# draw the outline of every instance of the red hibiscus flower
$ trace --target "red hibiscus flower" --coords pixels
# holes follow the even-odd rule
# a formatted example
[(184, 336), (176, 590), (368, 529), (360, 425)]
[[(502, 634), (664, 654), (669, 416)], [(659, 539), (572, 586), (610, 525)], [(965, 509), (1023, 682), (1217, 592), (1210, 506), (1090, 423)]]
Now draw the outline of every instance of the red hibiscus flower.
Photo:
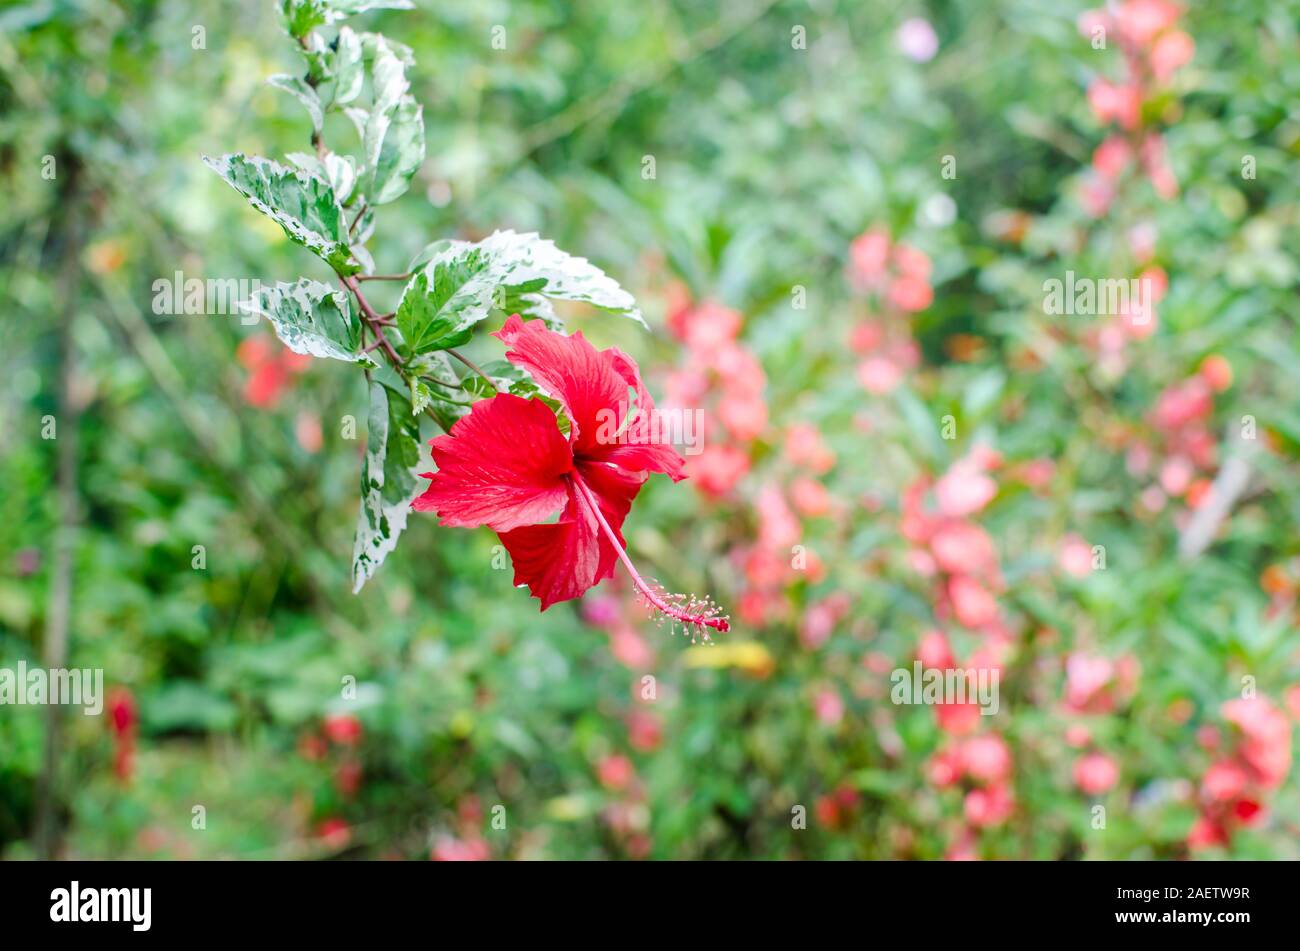
[(644, 581), (627, 555), (620, 529), (633, 501), (651, 471), (681, 480), (684, 461), (672, 447), (655, 441), (654, 403), (642, 383), (636, 362), (615, 348), (598, 351), (579, 333), (567, 336), (513, 314), (495, 336), (507, 346), (507, 360), (526, 370), (545, 393), (559, 401), (570, 425), (567, 440), (546, 402), (503, 393), (479, 402), (444, 435), (430, 441), (438, 472), (425, 474), (431, 485), (412, 505), (418, 511), (436, 511), (442, 525), (464, 527), (488, 526), (498, 533), (515, 566), (515, 585), (525, 584), (544, 610), (556, 602), (575, 598), (614, 573), (615, 561), (623, 562), (643, 600), (654, 610), (703, 634), (704, 627), (726, 632), (730, 624), (709, 600), (672, 594)]

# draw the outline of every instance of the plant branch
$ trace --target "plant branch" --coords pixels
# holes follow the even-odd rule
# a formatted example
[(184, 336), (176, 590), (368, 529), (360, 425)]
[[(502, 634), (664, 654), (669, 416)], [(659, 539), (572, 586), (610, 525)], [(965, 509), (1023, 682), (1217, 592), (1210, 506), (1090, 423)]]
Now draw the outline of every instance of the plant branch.
[(376, 312), (365, 297), (355, 276), (339, 277), (342, 284), (354, 294), (362, 313), (363, 320), (376, 337), (376, 345), (381, 348), (392, 365), (400, 374), (404, 363), (384, 333), (385, 319)]
[(450, 348), (445, 351), (458, 360), (482, 378), (491, 388), (494, 393), (498, 392), (497, 388), (491, 378), (478, 366), (453, 348)]

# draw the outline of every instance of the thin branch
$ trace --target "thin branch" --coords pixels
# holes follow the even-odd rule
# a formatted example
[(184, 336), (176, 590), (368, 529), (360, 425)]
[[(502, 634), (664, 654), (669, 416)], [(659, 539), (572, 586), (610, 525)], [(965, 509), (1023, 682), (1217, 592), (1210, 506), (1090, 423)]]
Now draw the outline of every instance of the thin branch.
[(458, 360), (486, 381), (494, 393), (498, 392), (494, 382), (483, 370), (456, 350), (450, 348), (445, 351)]
[[(52, 554), (43, 643), (43, 662), (50, 671), (67, 666), (71, 622), (73, 558), (79, 518), (79, 499), (77, 487), (77, 441), (80, 406), (73, 393), (76, 380), (76, 339), (73, 328), (80, 309), (81, 272), (79, 266), (82, 231), (79, 216), (71, 215), (64, 235), (61, 283), (65, 296), (58, 336), (56, 502), (57, 520), (52, 543)], [(42, 769), (38, 777), (36, 837), (38, 857), (47, 860), (57, 858), (61, 850), (59, 806), (63, 792), (59, 780), (63, 726), (61, 706), (51, 703), (47, 708)], [(67, 169), (63, 192), (71, 209), (77, 207), (80, 178), (76, 156), (63, 160)]]
[(377, 342), (389, 360), (400, 373), (403, 362), (384, 333), (383, 328), (385, 319), (378, 314), (369, 303), (362, 292), (355, 276), (350, 275), (346, 277), (339, 277), (342, 284), (353, 293), (363, 314), (363, 318), (377, 338)]

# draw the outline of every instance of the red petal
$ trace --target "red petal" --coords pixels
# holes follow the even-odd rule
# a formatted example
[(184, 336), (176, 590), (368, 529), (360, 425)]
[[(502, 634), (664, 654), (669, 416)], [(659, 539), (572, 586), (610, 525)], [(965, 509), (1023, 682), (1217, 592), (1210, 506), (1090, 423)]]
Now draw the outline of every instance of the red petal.
[[(617, 538), (620, 546), (627, 548), (620, 530), (634, 500), (647, 476), (642, 472), (631, 472), (598, 462), (579, 461), (577, 468), (583, 480), (597, 498), (602, 514)], [(613, 574), (617, 553), (603, 533), (599, 533), (600, 555), (599, 565), (593, 583), (598, 583)]]
[(556, 602), (577, 598), (598, 582), (601, 560), (599, 529), (593, 516), (570, 495), (570, 499), (559, 521), (553, 524), (525, 526), (499, 535), (509, 552), (515, 569), (514, 583), (527, 585), (532, 595), (540, 600), (542, 612)]
[(655, 405), (641, 379), (638, 366), (633, 359), (615, 348), (609, 348), (601, 353), (608, 358), (613, 368), (636, 394), (636, 416), (621, 435), (618, 444), (596, 455), (601, 459), (630, 470), (651, 471), (668, 474), (675, 482), (685, 478), (683, 472), (684, 460), (668, 442), (673, 434), (663, 419), (656, 420)]
[(580, 333), (568, 336), (550, 330), (539, 320), (524, 323), (518, 315), (512, 315), (496, 336), (507, 345), (507, 360), (527, 370), (542, 389), (561, 402), (573, 426), (575, 454), (601, 447), (597, 435), (603, 430), (617, 432), (630, 407), (627, 384), (615, 370), (607, 355), (597, 351)]
[[(526, 369), (546, 392), (561, 402), (575, 430), (574, 454), (612, 462), (630, 470), (664, 472), (676, 480), (682, 478), (683, 459), (670, 445), (657, 443), (653, 437), (662, 436), (651, 423), (655, 405), (641, 380), (637, 363), (614, 347), (599, 352), (579, 333), (568, 336), (547, 329), (541, 321), (524, 322), (518, 315), (512, 315), (496, 336), (506, 344), (508, 360)], [(625, 419), (636, 405), (636, 418), (625, 427)], [(629, 388), (635, 395), (635, 402), (629, 398)]]
[(431, 485), (412, 505), (418, 511), (436, 510), (443, 525), (466, 527), (487, 525), (501, 533), (543, 521), (567, 502), (564, 474), (573, 469), (572, 453), (558, 428), (552, 411), (541, 400), (525, 400), (508, 393), (474, 403), (470, 413), (456, 422), (449, 433), (431, 441), (432, 454), (439, 471), (429, 475)]

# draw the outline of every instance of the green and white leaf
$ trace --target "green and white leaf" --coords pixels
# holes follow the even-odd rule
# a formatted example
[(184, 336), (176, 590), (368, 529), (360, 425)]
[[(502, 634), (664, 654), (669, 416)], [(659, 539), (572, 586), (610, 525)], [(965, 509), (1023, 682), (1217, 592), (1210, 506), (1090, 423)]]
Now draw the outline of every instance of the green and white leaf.
[(331, 22), (347, 17), (378, 9), (405, 10), (414, 9), (414, 4), (409, 0), (323, 0), (328, 9)]
[(359, 264), (361, 269), (361, 273), (369, 275), (374, 273), (375, 269), (375, 263), (373, 257), (368, 249), (363, 245), (359, 244), (355, 244), (352, 249), (355, 258)]
[[(371, 166), (366, 188), (368, 198), (373, 206), (393, 201), (407, 191), (411, 179), (423, 164), (425, 157), (425, 138), (422, 108), (411, 96), (405, 96), (386, 120), (386, 127), (379, 142), (377, 151), (371, 151), (374, 144), (370, 137), (371, 129), (368, 127), (366, 147)], [(377, 123), (377, 114), (372, 112), (371, 123)]]
[(415, 8), (411, 0), (282, 0), (281, 7), (286, 26), (293, 37), (298, 38), (304, 37), (315, 27), (339, 21), (347, 17), (379, 9), (407, 10)]
[(409, 261), (406, 272), (413, 272), (417, 269), (422, 267), (439, 254), (452, 245), (454, 239), (441, 238), (433, 241), (428, 244)]
[(356, 131), (359, 141), (364, 145), (366, 125), (369, 119), (369, 111), (358, 107), (346, 107), (343, 111), (346, 117), (351, 120)]
[(412, 49), (408, 46), (381, 34), (372, 32), (361, 32), (359, 36), (366, 59), (374, 59), (381, 44), (401, 61), (402, 65), (409, 67), (416, 65)]
[(365, 74), (364, 65), (364, 53), (359, 36), (347, 26), (342, 26), (339, 31), (337, 39), (337, 47), (332, 64), (334, 86), (333, 104), (343, 105), (352, 101), (361, 93), (364, 83)]
[(360, 483), (361, 501), (353, 554), (353, 593), (358, 592), (392, 550), (406, 525), (412, 501), (421, 492), (419, 419), (412, 414), (409, 399), (403, 394), (375, 380), (370, 385), (367, 453), (363, 463)]
[(554, 317), (544, 299), (576, 301), (628, 317), (646, 326), (633, 297), (599, 268), (584, 258), (574, 256), (558, 249), (552, 241), (540, 238), (536, 233), (519, 234), (512, 231), (501, 231), (479, 243), (499, 264), (508, 293), (507, 302), (533, 303), (535, 310), (521, 316)]
[(410, 373), (409, 381), (412, 403), (412, 414), (417, 415), (429, 411), (443, 431), (448, 431), (460, 417), (469, 412), (473, 398), (464, 391), (448, 356), (442, 352), (430, 352), (419, 356), (408, 365)]
[(302, 79), (288, 74), (277, 74), (272, 76), (267, 80), (270, 85), (283, 90), (297, 98), (307, 111), (312, 122), (314, 132), (318, 134), (323, 130), (324, 116), (324, 111), (316, 90)]
[(314, 155), (300, 152), (286, 153), (286, 158), (296, 166), (327, 181), (335, 191), (336, 199), (345, 204), (356, 182), (357, 168), (355, 159), (350, 156), (327, 152), (323, 162)]
[(467, 340), (474, 326), (494, 311), (515, 307), (522, 315), (554, 319), (549, 298), (579, 301), (644, 322), (631, 296), (593, 264), (558, 250), (553, 243), (532, 233), (523, 234), (507, 231), (496, 233), (479, 243), (449, 241), (410, 279), (396, 313), (396, 320), (412, 354), (458, 346)]
[(216, 159), (205, 156), (203, 160), (229, 184), (246, 197), (250, 204), (279, 224), (291, 240), (311, 250), (342, 274), (354, 273), (358, 269), (348, 245), (346, 219), (333, 189), (327, 181), (306, 171), (290, 169), (265, 158), (234, 153)]
[(360, 352), (362, 324), (349, 295), (326, 284), (304, 278), (292, 284), (284, 283), (261, 289), (241, 305), (249, 313), (261, 314), (269, 320), (280, 340), (293, 351), (300, 354), (374, 365), (368, 354)]
[(409, 81), (405, 76), (406, 65), (383, 37), (376, 37), (372, 71), (373, 105), (366, 119), (362, 136), (367, 171), (365, 190), (371, 205), (383, 204), (397, 198), (407, 190), (410, 179), (424, 162), (425, 148), (422, 108), (409, 94)]
[(301, 38), (302, 52), (308, 67), (308, 77), (313, 80), (317, 87), (331, 79), (333, 72), (334, 53), (321, 34), (313, 31)]

